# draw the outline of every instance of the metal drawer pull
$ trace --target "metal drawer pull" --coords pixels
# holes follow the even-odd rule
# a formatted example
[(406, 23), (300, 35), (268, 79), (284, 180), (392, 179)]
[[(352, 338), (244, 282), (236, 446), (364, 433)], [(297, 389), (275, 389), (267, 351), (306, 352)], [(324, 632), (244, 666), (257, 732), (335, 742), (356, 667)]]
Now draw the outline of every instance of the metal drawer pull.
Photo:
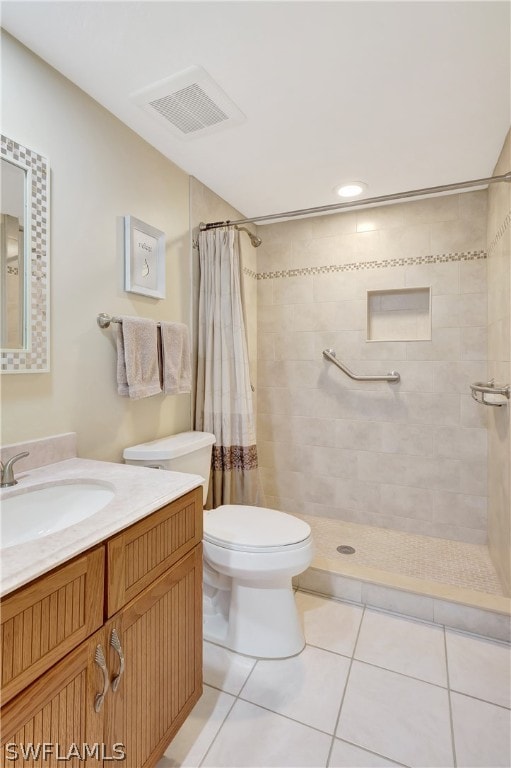
[(123, 675), (125, 666), (125, 661), (123, 652), (121, 644), (117, 633), (115, 627), (111, 632), (110, 640), (110, 644), (117, 653), (119, 657), (120, 665), (118, 674), (113, 678), (111, 685), (114, 692), (118, 689), (121, 677)]
[(104, 654), (102, 647), (99, 644), (96, 648), (95, 657), (95, 661), (103, 673), (103, 682), (104, 684), (102, 693), (97, 693), (94, 700), (94, 706), (95, 712), (99, 712), (102, 706), (109, 687), (109, 676)]

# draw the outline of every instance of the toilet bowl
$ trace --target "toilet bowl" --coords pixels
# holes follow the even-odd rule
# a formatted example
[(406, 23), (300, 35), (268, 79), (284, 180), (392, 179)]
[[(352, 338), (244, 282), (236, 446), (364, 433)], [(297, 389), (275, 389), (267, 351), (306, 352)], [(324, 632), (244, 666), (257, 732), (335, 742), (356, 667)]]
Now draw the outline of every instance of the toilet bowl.
[(303, 649), (305, 643), (292, 588), (292, 577), (304, 571), (311, 564), (313, 549), (310, 527), (306, 523), (288, 514), (270, 509), (240, 505), (225, 505), (204, 513), (204, 638), (243, 654), (264, 658), (281, 658), (295, 655)]
[[(242, 505), (223, 505), (204, 512), (203, 554), (204, 558), (203, 623), (204, 639), (243, 654), (260, 658), (284, 658), (298, 654), (304, 647), (305, 641), (293, 594), (292, 578), (308, 568), (313, 558), (313, 546), (310, 527), (303, 521), (287, 513), (261, 507)], [(188, 432), (128, 448), (123, 452), (126, 463), (194, 473), (209, 479), (212, 446), (216, 438), (208, 433)], [(203, 500), (207, 497), (207, 479), (203, 488)]]

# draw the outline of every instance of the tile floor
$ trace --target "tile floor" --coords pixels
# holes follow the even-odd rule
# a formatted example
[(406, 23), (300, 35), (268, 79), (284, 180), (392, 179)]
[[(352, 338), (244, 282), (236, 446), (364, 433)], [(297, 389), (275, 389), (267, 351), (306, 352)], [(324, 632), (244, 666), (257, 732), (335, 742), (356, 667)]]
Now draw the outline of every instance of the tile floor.
[(301, 655), (285, 660), (253, 660), (205, 642), (204, 654), (204, 694), (157, 766), (163, 768), (179, 766), (221, 768), (277, 768), (307, 766), (314, 768), (370, 768), (374, 766), (420, 766), (424, 768), (509, 768), (511, 762), (510, 646), (397, 615), (298, 591), (296, 597), (305, 628), (306, 646)]

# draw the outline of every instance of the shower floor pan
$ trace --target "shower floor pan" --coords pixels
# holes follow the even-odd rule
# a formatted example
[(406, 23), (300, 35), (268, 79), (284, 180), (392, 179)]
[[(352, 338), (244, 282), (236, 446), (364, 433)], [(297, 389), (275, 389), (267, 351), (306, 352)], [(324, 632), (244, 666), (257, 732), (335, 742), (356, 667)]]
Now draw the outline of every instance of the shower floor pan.
[[(501, 640), (511, 640), (511, 599), (506, 596), (491, 560), (486, 546), (424, 536), (400, 531), (357, 524), (321, 517), (297, 515), (311, 525), (315, 546), (315, 556), (311, 566), (306, 572), (295, 578), (294, 583), (302, 589), (380, 608)], [(347, 546), (355, 549), (354, 554), (343, 554), (337, 551), (337, 546)]]

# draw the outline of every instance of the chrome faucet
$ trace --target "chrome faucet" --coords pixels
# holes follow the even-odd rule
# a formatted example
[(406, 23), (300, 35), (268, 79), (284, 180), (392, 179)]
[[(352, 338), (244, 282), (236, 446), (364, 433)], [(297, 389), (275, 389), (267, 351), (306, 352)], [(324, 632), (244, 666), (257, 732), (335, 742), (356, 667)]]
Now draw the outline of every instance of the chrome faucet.
[(0, 466), (1, 470), (0, 477), (0, 488), (10, 487), (16, 484), (17, 482), (14, 477), (13, 468), (13, 464), (17, 461), (29, 455), (29, 452), (23, 452), (11, 457), (4, 465), (0, 460)]

